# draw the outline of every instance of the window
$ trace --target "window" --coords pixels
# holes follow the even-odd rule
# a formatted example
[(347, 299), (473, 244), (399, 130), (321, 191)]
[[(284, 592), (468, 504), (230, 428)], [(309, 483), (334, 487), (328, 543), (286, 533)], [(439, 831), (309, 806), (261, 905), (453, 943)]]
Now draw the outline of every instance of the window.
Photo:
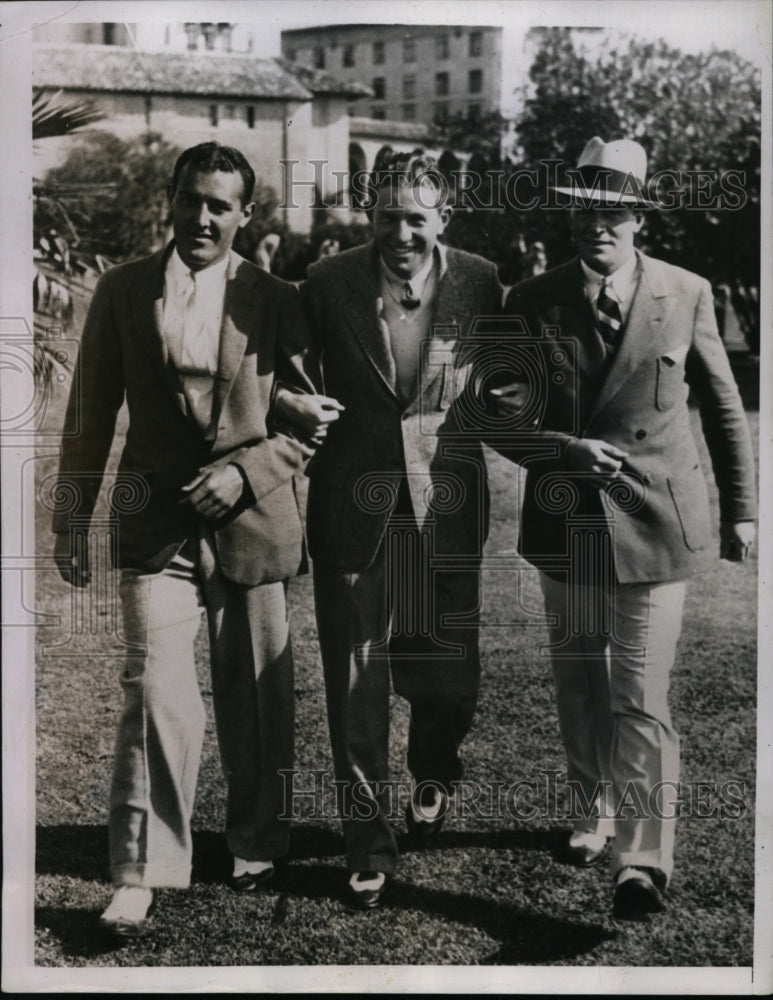
[(151, 96), (146, 96), (144, 104), (145, 104), (145, 119), (146, 127), (150, 128), (151, 123), (152, 101)]
[(435, 38), (435, 58), (439, 60), (444, 60), (449, 58), (449, 40), (448, 36), (440, 36)]
[(481, 93), (483, 78), (482, 70), (478, 69), (473, 69), (469, 71), (468, 78), (468, 88), (470, 93)]
[(382, 41), (377, 41), (373, 43), (373, 64), (383, 64), (385, 61), (385, 43)]
[(376, 119), (383, 120), (386, 118), (385, 109), (383, 106), (371, 106), (371, 118)]
[(416, 105), (412, 103), (402, 104), (402, 117), (404, 121), (414, 121), (416, 118)]
[(286, 58), (290, 61), (295, 61), (297, 53), (295, 49), (288, 49), (287, 51)]
[(202, 23), (202, 29), (204, 34), (206, 50), (214, 50), (215, 46), (216, 32), (216, 25), (212, 23)]
[(247, 124), (248, 128), (253, 129), (255, 126), (255, 106), (247, 106), (246, 111), (246, 116)]
[(413, 99), (416, 95), (416, 76), (404, 76), (402, 82), (402, 96), (406, 99)]
[(343, 47), (342, 64), (345, 67), (351, 67), (355, 66), (355, 52), (353, 44), (348, 44)]
[(211, 126), (216, 127), (218, 124), (218, 107), (215, 103), (209, 106), (209, 112), (210, 122)]
[(225, 117), (232, 120), (236, 118), (236, 110), (235, 105), (230, 104), (225, 106)]
[(313, 64), (316, 69), (325, 69), (325, 52), (323, 47), (319, 46), (313, 49)]
[(435, 122), (440, 123), (448, 121), (450, 114), (450, 106), (448, 101), (440, 101), (433, 104), (433, 118)]
[(435, 74), (435, 95), (441, 97), (449, 95), (449, 76), (448, 72), (440, 72)]
[(403, 45), (403, 58), (405, 62), (416, 62), (416, 47), (415, 40), (409, 38), (404, 40)]
[(199, 25), (196, 23), (185, 23), (185, 30), (187, 37), (187, 46), (188, 50), (194, 51), (198, 49), (199, 29)]
[(481, 107), (479, 103), (472, 103), (468, 105), (468, 117), (471, 119), (479, 119), (481, 114)]
[(469, 36), (469, 55), (473, 57), (477, 57), (482, 55), (483, 45), (483, 36), (481, 31), (472, 31)]
[(372, 87), (375, 99), (383, 100), (386, 96), (386, 81), (384, 77), (377, 77), (372, 79)]

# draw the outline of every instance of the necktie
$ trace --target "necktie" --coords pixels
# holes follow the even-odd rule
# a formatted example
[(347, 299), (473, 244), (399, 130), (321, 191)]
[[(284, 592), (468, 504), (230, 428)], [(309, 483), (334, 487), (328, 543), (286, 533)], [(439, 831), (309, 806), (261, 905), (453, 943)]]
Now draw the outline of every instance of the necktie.
[(405, 308), (411, 310), (418, 308), (420, 305), (420, 299), (415, 297), (410, 282), (406, 281), (403, 286), (403, 296), (400, 301), (400, 304)]
[(614, 353), (622, 326), (622, 318), (618, 302), (611, 296), (605, 281), (599, 293), (597, 301), (597, 326), (603, 340), (607, 355)]
[(189, 275), (189, 284), (186, 284), (183, 314), (183, 331), (182, 368), (195, 371), (212, 373), (212, 368), (210, 355), (211, 351), (207, 329), (201, 309), (197, 309), (195, 276), (192, 271)]

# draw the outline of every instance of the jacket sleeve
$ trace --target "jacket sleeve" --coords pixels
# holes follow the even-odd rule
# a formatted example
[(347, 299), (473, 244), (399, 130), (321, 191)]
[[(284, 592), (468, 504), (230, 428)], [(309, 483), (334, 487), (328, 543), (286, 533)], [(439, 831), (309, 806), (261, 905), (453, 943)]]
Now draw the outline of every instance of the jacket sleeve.
[[(474, 368), (478, 407), (488, 415), (487, 427), (482, 436), (484, 443), (510, 461), (523, 465), (533, 461), (550, 462), (558, 468), (563, 468), (563, 456), (573, 436), (569, 433), (541, 428), (538, 418), (529, 418), (528, 414), (532, 409), (534, 387), (529, 380), (534, 371), (532, 366), (517, 365), (518, 350), (513, 351), (512, 330), (522, 323), (533, 338), (540, 330), (540, 319), (516, 286), (508, 293), (499, 323), (501, 335), (493, 340), (490, 346), (478, 352)], [(509, 403), (501, 402), (490, 390), (510, 386)], [(498, 355), (505, 366), (498, 370), (492, 365), (491, 358)], [(536, 351), (544, 350), (541, 339), (530, 346)], [(509, 366), (503, 362), (508, 358), (512, 360)], [(515, 368), (521, 368), (521, 375), (514, 372)]]
[(698, 402), (702, 425), (719, 493), (721, 521), (732, 522), (755, 519), (756, 515), (756, 493), (752, 444), (743, 405), (724, 346), (718, 334), (710, 285), (701, 279), (695, 310), (692, 345), (686, 360), (686, 378)]
[[(249, 485), (256, 502), (296, 475), (301, 473), (316, 450), (315, 446), (291, 425), (277, 423), (274, 410), (275, 392), (271, 392), (272, 403), (267, 419), (268, 436), (258, 442), (238, 448), (220, 457), (211, 467), (232, 463), (240, 468)], [(294, 392), (315, 393), (320, 391), (321, 380), (317, 361), (297, 289), (290, 285), (284, 293), (275, 345), (274, 379)]]
[(53, 530), (58, 533), (68, 532), (72, 516), (89, 517), (93, 514), (114, 436), (117, 415), (124, 400), (124, 379), (119, 338), (115, 324), (110, 289), (111, 276), (107, 274), (99, 279), (89, 308), (82, 335), (67, 407), (54, 502), (57, 509), (53, 519)]

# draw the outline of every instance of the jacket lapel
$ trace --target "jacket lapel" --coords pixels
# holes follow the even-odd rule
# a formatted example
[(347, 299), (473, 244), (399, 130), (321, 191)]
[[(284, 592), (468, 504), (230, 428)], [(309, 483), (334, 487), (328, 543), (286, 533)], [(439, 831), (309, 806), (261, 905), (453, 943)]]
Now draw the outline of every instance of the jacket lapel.
[(382, 315), (382, 306), (378, 277), (378, 263), (374, 244), (371, 242), (359, 252), (347, 257), (347, 267), (343, 275), (344, 289), (341, 310), (372, 366), (391, 394), (397, 399), (395, 366), (390, 344), (389, 329)]
[(229, 259), (218, 359), (218, 368), (215, 378), (213, 410), (213, 422), (217, 420), (226, 402), (242, 362), (250, 335), (262, 311), (262, 298), (260, 290), (249, 268), (241, 268), (242, 259), (231, 251)]
[(427, 362), (430, 351), (436, 355), (450, 349), (451, 355), (448, 365), (421, 363), (417, 396), (420, 400), (431, 391), (435, 383), (442, 377), (454, 377), (445, 370), (454, 367), (461, 344), (462, 331), (468, 328), (469, 310), (472, 299), (468, 291), (468, 280), (463, 268), (459, 267), (453, 257), (448, 255), (446, 249), (440, 247), (441, 272), (438, 282), (435, 305), (429, 331), (430, 342), (422, 353), (422, 362)]
[(655, 262), (639, 253), (640, 269), (639, 280), (635, 291), (620, 347), (600, 388), (589, 415), (589, 419), (593, 418), (623, 386), (631, 374), (646, 357), (657, 351), (657, 343), (665, 328), (667, 316), (673, 307), (674, 299), (670, 296)]
[(129, 328), (142, 349), (147, 353), (152, 371), (156, 371), (183, 414), (187, 414), (187, 404), (178, 375), (169, 357), (163, 330), (163, 313), (164, 279), (167, 263), (174, 246), (171, 242), (164, 250), (155, 254), (147, 260), (145, 268), (140, 272), (135, 289), (130, 297), (131, 322)]

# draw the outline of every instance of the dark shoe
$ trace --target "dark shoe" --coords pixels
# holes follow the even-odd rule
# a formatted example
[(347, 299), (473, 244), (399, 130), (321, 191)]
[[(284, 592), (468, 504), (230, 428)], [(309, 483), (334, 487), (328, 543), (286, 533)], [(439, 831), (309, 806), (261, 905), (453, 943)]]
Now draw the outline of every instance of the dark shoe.
[[(351, 908), (359, 910), (370, 910), (378, 907), (387, 884), (386, 874), (372, 871), (354, 873), (347, 886), (346, 902)], [(374, 885), (367, 883), (374, 883), (380, 879), (380, 884)]]
[(247, 871), (237, 875), (231, 875), (229, 882), (231, 888), (238, 893), (245, 893), (254, 891), (260, 886), (269, 881), (275, 875), (275, 868), (272, 863), (271, 867), (267, 868), (255, 873)]
[(575, 831), (570, 836), (564, 850), (564, 857), (567, 862), (578, 867), (588, 867), (599, 861), (605, 850), (607, 841), (605, 836), (581, 831)]
[(448, 808), (448, 795), (438, 786), (422, 782), (413, 792), (408, 806), (406, 810), (406, 823), (408, 832), (411, 838), (417, 845), (426, 846), (434, 841), (442, 828)]
[(665, 908), (665, 901), (663, 895), (654, 883), (648, 869), (626, 867), (619, 873), (614, 893), (613, 908), (613, 915), (615, 919), (638, 921), (647, 921), (652, 914), (662, 912)]
[(127, 941), (140, 938), (146, 934), (151, 924), (151, 917), (155, 909), (155, 895), (151, 890), (149, 902), (145, 902), (145, 897), (137, 895), (143, 890), (125, 886), (116, 889), (111, 903), (98, 919), (99, 929), (120, 941)]

